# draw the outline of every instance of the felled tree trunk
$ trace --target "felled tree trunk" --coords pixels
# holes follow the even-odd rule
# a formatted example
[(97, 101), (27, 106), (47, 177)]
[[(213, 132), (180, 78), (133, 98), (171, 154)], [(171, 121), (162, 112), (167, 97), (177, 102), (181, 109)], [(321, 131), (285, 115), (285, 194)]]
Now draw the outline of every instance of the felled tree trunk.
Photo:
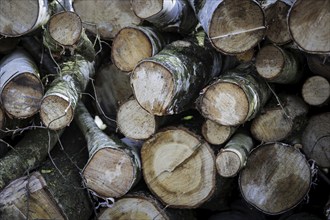
[(132, 25), (139, 25), (142, 21), (135, 15), (131, 9), (131, 1), (109, 1), (99, 0), (95, 1), (75, 0), (73, 3), (74, 10), (81, 18), (84, 24), (84, 27), (96, 35), (100, 35), (103, 39), (111, 39), (115, 37), (119, 30), (127, 26)]
[(225, 126), (212, 121), (208, 119), (206, 119), (202, 126), (202, 134), (206, 141), (210, 143), (210, 144), (219, 145), (223, 144), (224, 143), (233, 135), (237, 128), (236, 126)]
[(225, 54), (236, 54), (244, 52), (256, 46), (264, 37), (266, 28), (265, 23), (264, 13), (260, 5), (256, 1), (250, 0), (194, 0), (188, 0), (191, 6), (192, 6), (199, 21), (204, 30), (207, 34), (213, 46), (219, 51)]
[(286, 84), (294, 83), (298, 82), (301, 78), (303, 74), (301, 66), (300, 58), (295, 54), (289, 51), (290, 50), (285, 50), (277, 46), (273, 45), (267, 45), (260, 50), (256, 58), (256, 69), (259, 75), (267, 81), (275, 83)]
[(85, 89), (90, 77), (94, 74), (94, 70), (93, 63), (86, 61), (82, 56), (76, 55), (70, 59), (72, 60), (65, 62), (61, 65), (61, 71), (59, 76), (51, 83), (50, 87), (42, 99), (40, 109), (40, 115), (41, 119), (45, 126), (50, 129), (55, 130), (61, 129), (70, 124), (73, 119), (74, 113), (77, 103), (80, 98), (81, 94)]
[(131, 83), (135, 97), (141, 106), (149, 112), (157, 116), (177, 114), (191, 107), (200, 90), (214, 77), (220, 72), (221, 66), (221, 59), (220, 55), (210, 47), (204, 33), (202, 33), (191, 39), (175, 41), (168, 45), (160, 52), (151, 58), (147, 58), (138, 63), (131, 75)]
[(317, 164), (321, 167), (325, 167), (330, 168), (330, 152), (329, 148), (330, 138), (330, 112), (325, 112), (327, 113), (322, 113), (314, 116), (310, 118), (306, 127), (304, 130), (302, 137), (303, 152), (305, 153), (308, 158), (315, 160)]
[(322, 76), (330, 80), (330, 57), (326, 55), (325, 56), (319, 55), (308, 54), (307, 57), (308, 66), (309, 68), (314, 74)]
[(1, 69), (0, 78), (0, 86), (1, 102), (3, 107), (6, 112), (10, 117), (19, 118), (26, 118), (34, 115), (39, 111), (40, 103), (44, 92), (42, 83), (40, 79), (39, 73), (35, 63), (32, 59), (24, 50), (18, 49), (5, 57), (1, 60), (0, 65)]
[(132, 0), (132, 9), (139, 18), (144, 19), (148, 21), (158, 28), (165, 31), (178, 32), (185, 34), (191, 33), (197, 24), (198, 22), (193, 10), (186, 0), (180, 0), (172, 1), (162, 0), (158, 1), (150, 0)]
[(35, 30), (45, 24), (48, 20), (50, 15), (48, 8), (48, 0), (29, 0), (25, 1), (17, 0), (10, 1), (1, 1), (0, 28), (0, 34), (4, 36), (17, 37), (31, 32)]
[(75, 117), (76, 122), (80, 128), (86, 139), (89, 152), (89, 159), (83, 170), (82, 174), (89, 189), (93, 191), (102, 198), (114, 197), (117, 198), (126, 194), (140, 179), (141, 166), (139, 157), (134, 149), (130, 148), (114, 137), (110, 137), (103, 133), (97, 126), (85, 106), (80, 102), (77, 106)]
[(307, 79), (304, 83), (302, 89), (302, 96), (305, 102), (310, 105), (315, 106), (323, 106), (325, 105), (329, 102), (330, 98), (330, 85), (329, 81), (325, 78), (321, 76), (312, 76)]
[(260, 146), (254, 149), (250, 154), (245, 168), (240, 172), (239, 181), (240, 190), (245, 200), (264, 213), (274, 215), (288, 211), (300, 203), (308, 193), (311, 183), (311, 172), (310, 167), (304, 155), (300, 151), (293, 147), (282, 143), (268, 143)]
[(224, 148), (220, 149), (220, 151), (216, 157), (216, 164), (217, 170), (220, 175), (224, 177), (232, 177), (238, 174), (239, 171), (245, 166), (248, 156), (250, 152), (253, 147), (253, 141), (251, 137), (246, 134), (240, 132), (233, 135), (233, 136), (225, 146)]
[(223, 74), (215, 81), (202, 90), (196, 106), (204, 117), (225, 126), (236, 126), (244, 123), (254, 118), (256, 115), (264, 105), (270, 96), (270, 91), (266, 83), (255, 73), (255, 69), (250, 65), (244, 64)]
[(163, 203), (170, 207), (179, 208), (194, 208), (201, 205), (213, 195), (215, 188), (215, 176), (216, 172), (215, 165), (215, 159), (213, 153), (208, 144), (192, 133), (182, 128), (168, 128), (167, 130), (157, 133), (143, 144), (141, 151), (142, 166), (144, 180), (153, 194), (157, 196)]
[(330, 25), (329, 21), (330, 11), (330, 1), (326, 0), (313, 1), (309, 1), (297, 0), (293, 5), (289, 13), (288, 17), (288, 21), (289, 29), (291, 37), (298, 46), (298, 47), (306, 52), (314, 54), (325, 54), (330, 52), (330, 43), (329, 39), (330, 31)]
[(145, 58), (153, 56), (163, 49), (164, 46), (174, 40), (174, 38), (167, 34), (161, 33), (156, 29), (152, 27), (134, 26), (129, 26), (131, 27), (126, 27), (120, 30), (114, 39), (112, 44), (111, 53), (111, 58), (114, 64), (121, 70), (127, 72), (131, 72), (134, 68), (138, 62)]
[(99, 219), (116, 219), (120, 218), (125, 219), (139, 219), (168, 220), (192, 220), (196, 219), (192, 212), (187, 210), (180, 210), (176, 209), (166, 208), (155, 198), (147, 193), (143, 191), (139, 192), (131, 193), (128, 195), (126, 195), (118, 200), (116, 202), (113, 207), (102, 210)]
[(0, 159), (0, 167), (1, 165), (0, 174), (0, 190), (11, 181), (20, 177), (26, 172), (36, 167), (41, 164), (44, 159), (45, 159), (56, 143), (61, 133), (61, 131), (58, 132), (50, 131), (46, 129), (37, 129), (31, 131), (27, 133), (23, 139), (15, 146), (15, 150), (13, 150), (7, 153), (6, 156)]
[[(87, 190), (83, 188), (80, 173), (77, 167), (86, 162), (87, 158), (86, 151), (81, 152), (82, 135), (76, 132), (79, 129), (74, 130), (71, 126), (61, 137), (61, 143), (64, 148), (63, 151), (59, 146), (51, 152), (51, 159), (46, 160), (39, 169), (28, 176), (22, 177), (11, 182), (0, 194), (0, 210), (2, 219), (75, 219), (88, 220), (92, 213), (92, 205), (89, 200)], [(72, 139), (72, 134), (79, 138)]]
[(254, 138), (260, 141), (265, 142), (273, 142), (286, 140), (287, 141), (291, 140), (300, 133), (306, 124), (307, 119), (308, 107), (301, 98), (293, 95), (281, 95), (279, 98), (280, 102), (280, 106), (277, 100), (270, 102), (264, 107), (263, 112), (253, 119), (251, 126), (251, 132)]

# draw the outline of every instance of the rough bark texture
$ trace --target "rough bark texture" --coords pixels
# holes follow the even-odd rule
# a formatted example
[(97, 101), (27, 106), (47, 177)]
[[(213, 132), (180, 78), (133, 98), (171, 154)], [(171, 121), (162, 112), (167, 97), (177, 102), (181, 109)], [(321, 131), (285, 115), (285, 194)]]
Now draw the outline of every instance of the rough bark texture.
[(26, 118), (31, 116), (35, 114), (39, 111), (40, 106), (40, 102), (42, 98), (43, 94), (43, 85), (39, 77), (39, 72), (36, 65), (30, 56), (23, 50), (18, 49), (13, 52), (2, 59), (0, 63), (0, 86), (1, 102), (3, 107), (6, 112), (10, 117), (21, 118)]
[(245, 166), (248, 156), (253, 146), (253, 141), (251, 137), (246, 134), (239, 132), (241, 133), (236, 133), (233, 136), (225, 146), (225, 147), (221, 149), (216, 158), (216, 164), (217, 170), (220, 175), (224, 177), (231, 177), (237, 175), (240, 170)]
[(79, 0), (75, 0), (73, 3), (74, 10), (81, 18), (84, 24), (85, 28), (95, 34), (100, 36), (105, 39), (111, 39), (115, 37), (119, 30), (127, 26), (132, 25), (137, 25), (141, 23), (141, 20), (135, 15), (131, 9), (131, 1), (109, 1), (101, 0), (91, 1)]
[(240, 190), (245, 200), (258, 209), (265, 213), (273, 215), (285, 212), (299, 204), (308, 193), (311, 183), (311, 172), (310, 167), (304, 155), (298, 150), (291, 146), (281, 143), (268, 143), (260, 146), (254, 149), (251, 153), (244, 169), (240, 172), (239, 181)]
[(210, 198), (214, 192), (215, 188), (215, 176), (216, 172), (215, 165), (215, 159), (212, 151), (206, 142), (204, 142), (192, 133), (180, 128), (168, 128), (167, 130), (157, 133), (150, 139), (145, 142), (142, 147), (141, 153), (143, 176), (150, 190), (167, 206), (179, 208), (191, 208), (198, 207)]
[(326, 0), (313, 1), (309, 1), (297, 0), (292, 6), (288, 16), (288, 21), (289, 29), (291, 37), (298, 46), (301, 49), (309, 53), (320, 54), (325, 54), (330, 52), (330, 43), (329, 39), (330, 33), (330, 1)]
[(260, 50), (256, 58), (256, 67), (258, 74), (262, 77), (267, 81), (275, 83), (286, 84), (294, 83), (298, 82), (303, 74), (300, 61), (298, 57), (293, 53), (287, 50), (285, 50), (277, 46), (273, 45), (267, 45)]
[(303, 151), (307, 156), (309, 158), (315, 160), (317, 164), (321, 167), (330, 167), (330, 144), (329, 146), (330, 140), (330, 112), (320, 113), (322, 114), (315, 115), (309, 119), (308, 123), (303, 133), (302, 139)]
[(25, 1), (17, 0), (12, 0), (10, 1), (1, 1), (0, 16), (0, 34), (6, 36), (15, 37), (23, 35), (29, 33), (45, 24), (49, 18), (48, 1), (42, 0), (29, 0)]
[(302, 89), (302, 96), (305, 102), (313, 106), (321, 106), (325, 105), (329, 102), (330, 98), (330, 85), (329, 81), (325, 78), (321, 76), (312, 76), (307, 79), (304, 83)]
[(320, 55), (316, 55), (308, 54), (307, 57), (308, 66), (309, 68), (314, 74), (323, 76), (329, 80), (330, 80), (330, 57), (326, 55), (324, 56)]
[(212, 121), (208, 119), (206, 119), (202, 126), (202, 134), (206, 141), (207, 141), (211, 144), (218, 145), (220, 145), (226, 142), (234, 133), (236, 131), (237, 127), (233, 126), (225, 126)]
[(173, 1), (161, 0), (132, 0), (132, 9), (137, 16), (148, 21), (160, 29), (165, 31), (178, 32), (185, 34), (192, 32), (198, 22), (193, 10), (186, 0), (177, 0)]
[(6, 156), (0, 159), (0, 190), (11, 181), (22, 176), (26, 172), (34, 168), (40, 164), (47, 156), (58, 140), (58, 139), (62, 131), (58, 132), (50, 131), (46, 129), (37, 129), (27, 133), (25, 137), (15, 146), (15, 150), (13, 150), (7, 153)]
[(140, 160), (135, 149), (130, 148), (114, 137), (109, 137), (98, 128), (85, 106), (80, 102), (77, 107), (75, 117), (75, 119), (86, 139), (90, 157), (83, 170), (82, 174), (86, 182), (86, 186), (102, 198), (114, 197), (116, 198), (124, 195), (139, 181), (141, 169)]
[(40, 111), (40, 116), (43, 123), (49, 128), (53, 130), (57, 130), (63, 128), (68, 125), (73, 119), (75, 108), (77, 103), (80, 98), (81, 94), (85, 89), (90, 77), (94, 76), (94, 68), (93, 64), (87, 61), (79, 55), (73, 56), (71, 60), (66, 62), (62, 64), (60, 75), (53, 81), (48, 89), (41, 102)]
[(95, 83), (96, 103), (96, 109), (100, 117), (110, 130), (115, 131), (117, 127), (116, 119), (118, 110), (120, 105), (129, 99), (133, 94), (132, 89), (130, 85), (130, 77), (128, 73), (123, 72), (118, 69), (115, 65), (109, 63), (103, 65), (99, 70), (96, 75)]
[(131, 76), (131, 82), (135, 97), (141, 106), (149, 112), (155, 115), (170, 115), (179, 113), (191, 107), (200, 90), (214, 77), (220, 72), (221, 66), (221, 59), (220, 55), (210, 47), (204, 33), (191, 39), (175, 41), (168, 45), (160, 52), (153, 57), (142, 60), (135, 68)]
[(213, 46), (222, 53), (229, 54), (236, 54), (244, 52), (256, 46), (262, 39), (264, 37), (266, 28), (265, 23), (264, 13), (261, 7), (256, 1), (246, 0), (188, 0), (191, 6), (192, 6), (199, 21), (204, 30), (210, 39)]
[(127, 72), (131, 72), (134, 68), (138, 62), (145, 58), (153, 56), (159, 52), (164, 46), (175, 39), (169, 35), (160, 32), (155, 28), (151, 27), (135, 26), (129, 26), (131, 27), (126, 27), (120, 30), (114, 39), (112, 44), (111, 53), (111, 58), (114, 64), (121, 70)]
[(286, 94), (279, 97), (280, 105), (277, 100), (270, 102), (264, 107), (263, 112), (253, 119), (251, 126), (251, 132), (254, 137), (258, 140), (264, 142), (272, 142), (285, 140), (287, 141), (291, 140), (300, 133), (306, 124), (307, 119), (308, 107), (303, 101), (300, 97)]
[(270, 96), (270, 91), (266, 83), (261, 78), (256, 75), (255, 70), (251, 65), (244, 64), (223, 74), (215, 81), (202, 90), (197, 105), (198, 109), (204, 117), (222, 125), (231, 126), (236, 126), (244, 123), (254, 118), (256, 115), (264, 105)]

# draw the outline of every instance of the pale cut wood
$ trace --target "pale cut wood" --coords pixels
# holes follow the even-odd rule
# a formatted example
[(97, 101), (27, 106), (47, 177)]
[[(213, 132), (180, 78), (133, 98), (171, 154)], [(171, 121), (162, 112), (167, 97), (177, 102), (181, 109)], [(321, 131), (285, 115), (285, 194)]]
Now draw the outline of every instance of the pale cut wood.
[(224, 148), (222, 148), (216, 157), (216, 164), (217, 170), (220, 175), (224, 177), (232, 177), (238, 174), (239, 171), (245, 166), (248, 156), (250, 152), (253, 147), (253, 141), (251, 137), (241, 132), (239, 132), (234, 134)]
[(18, 49), (13, 52), (2, 59), (0, 63), (1, 70), (0, 77), (0, 87), (1, 99), (2, 105), (7, 114), (11, 117), (18, 118), (26, 118), (31, 116), (35, 114), (39, 111), (40, 106), (40, 102), (42, 98), (44, 90), (42, 82), (41, 83), (39, 72), (36, 65), (32, 59), (23, 49)]
[(73, 3), (74, 10), (81, 18), (84, 24), (85, 28), (95, 34), (100, 36), (105, 39), (110, 39), (114, 38), (118, 31), (125, 27), (132, 25), (138, 25), (141, 23), (141, 19), (136, 16), (131, 9), (131, 1), (123, 0), (114, 1), (98, 0), (91, 1), (85, 0), (75, 0)]
[(3, 129), (3, 127), (5, 123), (6, 117), (5, 113), (2, 108), (1, 106), (0, 109), (0, 129)]
[(130, 99), (122, 104), (119, 108), (117, 115), (117, 123), (119, 131), (126, 137), (139, 140), (142, 139), (146, 139), (153, 135), (156, 131), (159, 125), (156, 117), (148, 112), (140, 106), (136, 99)]
[(168, 128), (167, 130), (157, 133), (143, 144), (141, 151), (142, 167), (144, 179), (152, 193), (158, 197), (162, 202), (168, 206), (178, 208), (194, 208), (199, 206), (209, 199), (212, 195), (215, 189), (215, 175), (216, 171), (214, 154), (207, 143), (202, 141), (198, 136), (181, 128)]
[(20, 38), (6, 37), (4, 37), (0, 35), (0, 54), (8, 54), (13, 51), (14, 51), (16, 47), (20, 40)]
[(220, 54), (213, 50), (213, 48), (209, 45), (204, 33), (201, 33), (189, 39), (175, 41), (168, 45), (160, 52), (153, 57), (147, 58), (138, 63), (131, 75), (131, 83), (135, 97), (141, 106), (149, 112), (158, 116), (177, 114), (191, 107), (200, 90), (215, 76), (220, 73), (222, 60)]
[(306, 127), (303, 132), (302, 139), (303, 152), (305, 153), (307, 157), (313, 159), (321, 167), (325, 167), (330, 168), (330, 144), (329, 146), (330, 140), (330, 112), (326, 112), (319, 114), (315, 115), (310, 118)]
[(288, 16), (288, 21), (289, 29), (291, 37), (294, 41), (300, 48), (306, 52), (314, 54), (325, 54), (330, 52), (330, 43), (329, 39), (330, 33), (330, 1), (328, 0), (309, 1), (297, 0), (292, 6)]
[(329, 81), (325, 78), (321, 76), (312, 76), (307, 79), (304, 83), (302, 89), (302, 96), (305, 102), (313, 106), (323, 106), (323, 105), (327, 104), (330, 99), (330, 85)]
[(140, 177), (141, 162), (136, 150), (127, 146), (114, 136), (111, 138), (101, 131), (95, 123), (93, 119), (83, 103), (79, 102), (75, 114), (75, 120), (86, 139), (90, 157), (82, 172), (87, 187), (91, 190), (95, 192), (97, 196), (103, 198), (113, 197), (117, 198), (124, 195), (139, 181)]
[(267, 81), (275, 83), (286, 84), (294, 83), (298, 82), (301, 77), (303, 73), (300, 67), (301, 65), (299, 58), (291, 52), (274, 45), (268, 45), (260, 49), (257, 55), (256, 60), (256, 67), (258, 74), (262, 77)]
[(260, 141), (265, 142), (273, 142), (285, 140), (288, 141), (295, 137), (299, 133), (300, 133), (306, 124), (307, 119), (308, 107), (304, 101), (300, 97), (292, 95), (286, 94), (279, 97), (281, 104), (280, 106), (277, 101), (271, 102), (264, 107), (263, 112), (253, 119), (250, 130), (253, 137)]
[(160, 29), (166, 31), (179, 32), (184, 34), (188, 34), (193, 31), (198, 22), (193, 10), (187, 2), (186, 0), (177, 0), (173, 1), (163, 0), (132, 0), (132, 9), (137, 16), (148, 21)]
[(295, 207), (302, 201), (309, 191), (311, 183), (311, 172), (310, 167), (305, 157), (300, 151), (293, 147), (279, 142), (280, 143), (271, 143), (262, 145), (254, 149), (250, 154), (245, 167), (240, 173), (239, 182), (240, 190), (245, 200), (264, 213), (274, 215), (285, 212)]
[(0, 34), (4, 36), (17, 37), (31, 32), (35, 30), (45, 24), (46, 24), (50, 16), (48, 8), (48, 0), (28, 0), (24, 1), (18, 0), (12, 0), (10, 1), (1, 1), (0, 14)]
[(134, 26), (129, 26), (131, 27), (126, 27), (120, 30), (114, 39), (112, 44), (111, 53), (111, 58), (114, 64), (121, 70), (127, 72), (131, 72), (134, 68), (138, 62), (145, 58), (153, 56), (159, 52), (166, 44), (170, 43), (171, 39), (169, 35), (162, 34), (156, 29), (152, 27)]
[(330, 56), (324, 55), (325, 56), (319, 55), (307, 54), (307, 60), (309, 69), (314, 73), (314, 74), (322, 76), (330, 80)]
[(197, 107), (204, 117), (225, 126), (236, 126), (244, 123), (254, 118), (259, 111), (263, 107), (270, 96), (270, 91), (266, 83), (255, 73), (255, 69), (248, 64), (244, 64), (219, 76), (219, 78), (202, 90), (198, 99)]
[(266, 32), (264, 13), (260, 5), (256, 1), (246, 0), (205, 0), (207, 1), (199, 0), (189, 0), (190, 5), (192, 6), (199, 21), (204, 30), (210, 39), (213, 46), (219, 51), (225, 54), (236, 54), (244, 52), (256, 46), (263, 38)]
[(236, 131), (237, 127), (233, 126), (225, 126), (212, 121), (208, 119), (206, 119), (202, 126), (202, 134), (206, 141), (207, 141), (211, 144), (218, 145), (224, 144), (234, 133)]
[(109, 63), (102, 65), (96, 75), (95, 83), (96, 103), (96, 109), (98, 114), (102, 120), (111, 130), (116, 131), (117, 127), (116, 119), (119, 106), (127, 100), (134, 94), (130, 85), (130, 77), (128, 73), (123, 72), (118, 69), (115, 65)]

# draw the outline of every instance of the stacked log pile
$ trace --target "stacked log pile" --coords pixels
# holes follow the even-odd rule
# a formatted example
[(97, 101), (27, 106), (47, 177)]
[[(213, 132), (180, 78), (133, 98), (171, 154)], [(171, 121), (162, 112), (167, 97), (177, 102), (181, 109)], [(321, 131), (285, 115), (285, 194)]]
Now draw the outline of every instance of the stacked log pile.
[(135, 0), (89, 0), (1, 0), (0, 17), (0, 219), (227, 219), (329, 219), (330, 175), (330, 0)]

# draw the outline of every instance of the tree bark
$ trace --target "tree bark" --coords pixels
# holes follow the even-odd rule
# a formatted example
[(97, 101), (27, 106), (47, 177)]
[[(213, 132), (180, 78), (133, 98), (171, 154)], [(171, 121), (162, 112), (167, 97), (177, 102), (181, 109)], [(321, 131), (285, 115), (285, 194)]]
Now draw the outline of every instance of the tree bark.
[(288, 24), (291, 37), (298, 46), (301, 49), (306, 52), (314, 54), (326, 54), (330, 52), (330, 43), (329, 39), (330, 31), (330, 25), (329, 21), (330, 13), (330, 1), (326, 0), (322, 0), (314, 2), (309, 1), (297, 0), (292, 6), (288, 16)]
[[(127, 26), (132, 25), (139, 25), (142, 21), (135, 15), (131, 9), (131, 1), (107, 1), (101, 0), (91, 1), (79, 0), (75, 0), (73, 3), (74, 10), (81, 18), (84, 24), (85, 28), (96, 35), (100, 35), (100, 37), (106, 39), (110, 39), (114, 38), (118, 31)], [(94, 15), (97, 14), (97, 16)]]
[(114, 39), (112, 44), (111, 53), (111, 58), (113, 62), (121, 71), (130, 72), (132, 71), (138, 62), (145, 58), (153, 56), (163, 49), (164, 46), (168, 44), (176, 38), (169, 35), (170, 34), (161, 33), (156, 29), (152, 27), (134, 26), (129, 26), (131, 27), (126, 27), (120, 30)]
[(216, 172), (215, 165), (215, 159), (213, 153), (208, 144), (192, 133), (180, 128), (168, 128), (167, 130), (157, 133), (143, 144), (141, 151), (142, 166), (144, 180), (153, 194), (155, 195), (167, 206), (175, 208), (195, 208), (201, 205), (213, 195), (215, 188), (215, 176)]
[(328, 112), (315, 115), (310, 118), (306, 127), (304, 130), (302, 137), (303, 152), (305, 153), (307, 157), (313, 159), (321, 167), (325, 167), (330, 168), (330, 152), (329, 148), (330, 138), (330, 113)]
[(310, 167), (304, 155), (298, 150), (291, 146), (281, 143), (268, 143), (260, 146), (254, 149), (251, 153), (244, 169), (240, 172), (239, 181), (240, 190), (245, 200), (258, 209), (266, 214), (275, 215), (288, 211), (300, 203), (308, 193), (311, 183), (311, 172)]
[(322, 76), (330, 80), (330, 57), (328, 56), (317, 55), (307, 54), (307, 60), (309, 69), (310, 69), (314, 74)]
[(298, 56), (288, 50), (285, 50), (277, 46), (273, 45), (267, 45), (260, 50), (256, 58), (256, 68), (259, 75), (269, 82), (284, 84), (290, 84), (298, 82), (302, 77), (303, 73), (301, 67), (302, 65)]
[(6, 156), (0, 159), (0, 167), (1, 165), (0, 174), (0, 190), (11, 181), (20, 177), (26, 172), (38, 166), (45, 159), (56, 143), (61, 133), (61, 131), (58, 132), (50, 131), (46, 129), (37, 129), (27, 133), (25, 137), (15, 146), (15, 150), (13, 150), (7, 153)]
[(192, 6), (199, 21), (204, 30), (207, 34), (213, 46), (219, 51), (225, 54), (232, 55), (244, 52), (256, 46), (264, 37), (266, 28), (265, 23), (264, 13), (260, 5), (256, 1), (250, 0), (239, 1), (237, 0), (188, 0), (191, 6)]
[(16, 37), (24, 35), (29, 33), (35, 30), (45, 24), (46, 24), (50, 16), (48, 8), (48, 0), (30, 0), (26, 1), (16, 0), (10, 1), (1, 1), (1, 8), (0, 21), (1, 19), (0, 28), (0, 34), (7, 37)]
[(297, 135), (301, 133), (305, 126), (307, 121), (308, 106), (303, 101), (300, 97), (286, 94), (279, 97), (280, 105), (277, 100), (273, 100), (273, 102), (270, 102), (264, 107), (263, 112), (253, 119), (250, 130), (254, 138), (260, 141), (265, 142), (273, 142), (286, 140), (288, 142), (294, 139)]
[(160, 116), (177, 114), (191, 107), (200, 90), (214, 77), (220, 72), (221, 66), (221, 59), (220, 54), (213, 50), (209, 45), (204, 33), (202, 33), (191, 39), (175, 41), (168, 45), (160, 52), (151, 58), (147, 58), (138, 63), (131, 75), (131, 83), (135, 97), (142, 107), (152, 114)]
[(202, 126), (202, 134), (206, 141), (214, 145), (219, 145), (223, 144), (233, 135), (237, 128), (238, 127), (232, 126), (225, 126), (212, 121), (208, 119), (206, 119)]
[(35, 63), (32, 59), (24, 50), (19, 49), (3, 58), (0, 63), (1, 70), (0, 77), (0, 86), (1, 102), (3, 107), (6, 112), (10, 117), (19, 118), (26, 118), (32, 116), (38, 112), (40, 107), (40, 102), (42, 98), (44, 90), (43, 85), (40, 79), (39, 73)]
[(198, 22), (193, 10), (190, 6), (186, 0), (178, 0), (174, 1), (160, 0), (155, 1), (153, 0), (132, 0), (132, 9), (139, 18), (144, 19), (148, 21), (158, 28), (165, 31), (174, 32), (178, 32), (184, 34), (188, 34), (192, 32), (196, 26)]
[(243, 64), (232, 70), (222, 74), (219, 78), (205, 88), (201, 92), (197, 102), (197, 107), (204, 117), (222, 125), (229, 126), (237, 126), (253, 119), (264, 105), (270, 96), (270, 91), (266, 83), (259, 77), (255, 73), (255, 69), (250, 65)]
[(141, 166), (139, 157), (135, 149), (130, 148), (114, 137), (109, 137), (98, 128), (85, 106), (81, 102), (78, 103), (75, 116), (76, 122), (80, 128), (86, 139), (89, 152), (89, 159), (83, 170), (82, 174), (86, 182), (86, 186), (102, 198), (114, 197), (117, 198), (126, 194), (140, 179)]
[(93, 63), (88, 62), (82, 56), (76, 55), (70, 59), (72, 60), (63, 63), (61, 69), (61, 74), (51, 83), (50, 87), (42, 99), (40, 109), (40, 115), (41, 119), (45, 126), (50, 129), (55, 130), (61, 129), (70, 124), (73, 119), (74, 113), (77, 103), (80, 98), (81, 94), (85, 89), (90, 77), (94, 76), (94, 70)]
[(330, 85), (329, 81), (325, 78), (321, 76), (312, 76), (307, 79), (304, 83), (302, 87), (302, 96), (305, 102), (310, 105), (315, 106), (322, 106), (327, 105), (330, 99)]
[(251, 137), (246, 134), (241, 132), (233, 134), (233, 136), (225, 146), (226, 147), (222, 148), (216, 157), (216, 164), (217, 170), (220, 175), (224, 177), (232, 177), (238, 174), (239, 171), (245, 166), (248, 156), (250, 152), (253, 147), (253, 141)]

